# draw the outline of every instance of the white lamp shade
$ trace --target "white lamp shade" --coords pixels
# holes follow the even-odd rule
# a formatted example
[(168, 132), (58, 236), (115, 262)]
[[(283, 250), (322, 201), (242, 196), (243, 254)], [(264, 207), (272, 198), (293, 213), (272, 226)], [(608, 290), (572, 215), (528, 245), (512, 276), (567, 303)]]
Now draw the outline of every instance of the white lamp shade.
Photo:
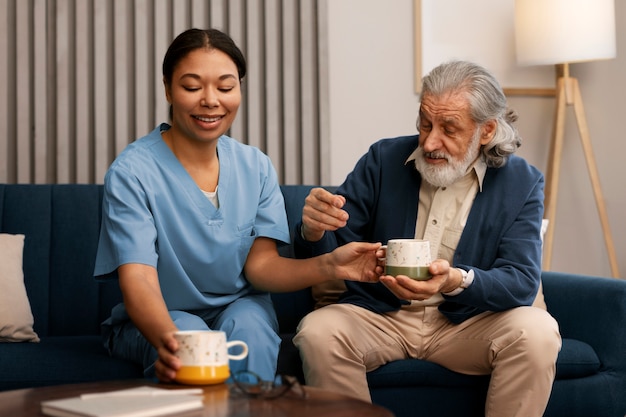
[(515, 35), (517, 62), (522, 65), (545, 65), (614, 58), (616, 53), (614, 0), (515, 0)]

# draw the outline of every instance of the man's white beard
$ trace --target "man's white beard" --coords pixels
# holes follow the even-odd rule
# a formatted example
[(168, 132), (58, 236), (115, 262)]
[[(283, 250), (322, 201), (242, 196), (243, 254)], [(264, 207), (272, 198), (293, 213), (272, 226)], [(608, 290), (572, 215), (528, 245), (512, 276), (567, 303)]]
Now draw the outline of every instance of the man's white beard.
[(418, 153), (415, 162), (415, 167), (421, 175), (423, 179), (432, 185), (438, 187), (448, 187), (460, 179), (466, 174), (468, 169), (474, 162), (479, 155), (480, 151), (479, 143), (480, 137), (480, 129), (478, 128), (472, 137), (468, 149), (468, 151), (464, 158), (460, 160), (455, 159), (445, 152), (440, 151), (428, 152), (428, 158), (442, 158), (447, 160), (447, 163), (440, 166), (431, 164), (426, 161), (426, 154), (421, 146), (418, 149)]

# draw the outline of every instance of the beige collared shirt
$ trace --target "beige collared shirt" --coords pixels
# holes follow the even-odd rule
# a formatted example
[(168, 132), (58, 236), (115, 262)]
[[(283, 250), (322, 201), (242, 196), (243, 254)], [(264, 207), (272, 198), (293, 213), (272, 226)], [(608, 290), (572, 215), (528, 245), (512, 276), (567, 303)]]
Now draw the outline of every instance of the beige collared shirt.
[[(417, 219), (415, 233), (415, 238), (430, 241), (431, 259), (444, 259), (452, 263), (453, 257), (470, 212), (476, 194), (481, 190), (487, 167), (482, 157), (478, 158), (470, 167), (464, 177), (450, 186), (446, 187), (436, 187), (423, 180), (420, 187)], [(425, 301), (413, 301), (411, 305), (430, 305), (437, 304), (443, 301), (442, 295), (438, 294)], [(409, 157), (405, 163), (415, 161), (417, 149)]]

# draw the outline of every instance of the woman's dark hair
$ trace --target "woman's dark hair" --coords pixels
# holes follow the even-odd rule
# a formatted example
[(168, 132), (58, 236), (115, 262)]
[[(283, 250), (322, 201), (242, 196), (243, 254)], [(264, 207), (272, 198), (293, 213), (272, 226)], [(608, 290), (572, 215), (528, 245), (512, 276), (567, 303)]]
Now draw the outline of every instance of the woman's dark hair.
[(192, 28), (185, 31), (178, 35), (171, 43), (164, 57), (162, 69), (164, 80), (167, 85), (171, 84), (173, 73), (177, 64), (192, 51), (202, 48), (220, 50), (229, 56), (233, 61), (237, 68), (240, 82), (246, 74), (246, 61), (241, 51), (234, 42), (230, 36), (216, 29), (208, 29), (204, 30)]

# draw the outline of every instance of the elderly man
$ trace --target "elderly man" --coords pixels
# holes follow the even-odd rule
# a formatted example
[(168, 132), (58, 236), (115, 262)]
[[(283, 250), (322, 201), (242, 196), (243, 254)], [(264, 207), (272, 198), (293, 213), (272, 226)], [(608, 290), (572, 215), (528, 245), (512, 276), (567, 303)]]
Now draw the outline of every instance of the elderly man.
[(301, 320), (294, 342), (302, 355), (307, 383), (371, 401), (365, 373), (391, 361), (407, 358), (425, 359), (464, 374), (492, 374), (484, 412), (489, 416), (541, 416), (547, 404), (555, 374), (555, 363), (561, 344), (557, 322), (544, 310), (532, 306), (540, 284), (541, 230), (544, 179), (541, 173), (521, 158), (513, 155), (522, 142), (512, 123), (516, 120), (495, 77), (484, 68), (469, 62), (457, 61), (442, 64), (424, 78), (417, 124), (419, 135), (382, 140), (372, 145), (334, 195), (317, 187), (307, 196), (295, 243), (299, 258), (313, 256), (352, 241), (386, 241), (392, 238), (429, 239), (434, 260), (430, 266), (431, 280), (415, 281), (406, 276), (381, 276), (379, 283), (348, 282), (338, 302), (316, 310)]

